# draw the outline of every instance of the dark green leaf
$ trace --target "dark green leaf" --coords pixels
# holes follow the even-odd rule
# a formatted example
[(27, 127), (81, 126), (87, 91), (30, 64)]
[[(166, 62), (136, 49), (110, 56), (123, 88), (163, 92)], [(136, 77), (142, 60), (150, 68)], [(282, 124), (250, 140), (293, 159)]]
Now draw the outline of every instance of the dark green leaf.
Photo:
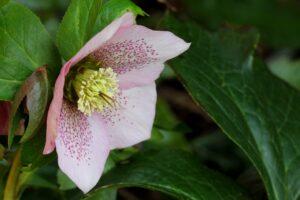
[(39, 19), (28, 9), (16, 3), (8, 3), (0, 9), (0, 85), (0, 100), (12, 100), (16, 92), (26, 78), (39, 67), (48, 64), (49, 75), (52, 81), (54, 80), (56, 74), (60, 67), (60, 58), (52, 41)]
[(231, 200), (235, 199), (237, 200), (248, 199), (241, 188), (237, 186), (234, 182), (223, 176), (202, 166), (194, 156), (188, 153), (179, 151), (162, 150), (158, 151), (152, 151), (138, 155), (130, 163), (116, 167), (102, 178), (100, 182), (102, 187), (89, 195), (88, 199), (89, 199), (108, 188), (132, 187), (133, 186), (146, 188), (160, 191), (166, 193), (179, 199), (192, 200), (206, 200), (211, 199), (216, 200), (220, 199), (225, 200), (229, 199)]
[(113, 188), (109, 188), (107, 189), (101, 190), (94, 194), (89, 196), (86, 198), (83, 199), (85, 200), (116, 200), (117, 198), (117, 190)]
[(300, 112), (299, 108), (300, 94), (295, 90), (271, 74), (265, 64), (252, 55), (257, 42), (257, 35), (252, 32), (242, 34), (237, 32), (224, 30), (217, 33), (211, 33), (203, 30), (193, 23), (181, 22), (168, 18), (165, 24), (171, 30), (188, 41), (193, 42), (189, 51), (184, 55), (172, 61), (171, 64), (183, 82), (187, 89), (198, 103), (200, 103), (227, 135), (244, 151), (254, 164), (263, 179), (268, 192), (269, 199), (276, 200), (288, 199), (295, 200), (300, 199), (300, 167), (300, 141), (299, 128)]
[(21, 158), (23, 165), (29, 165), (26, 169), (27, 171), (31, 171), (35, 169), (48, 164), (53, 161), (56, 157), (56, 156), (55, 152), (49, 155), (43, 155), (43, 150), (45, 143), (45, 136), (46, 138), (45, 130), (42, 130), (31, 139), (30, 142), (25, 142), (27, 143), (22, 144)]
[(96, 20), (101, 8), (102, 0), (72, 0), (66, 13), (60, 26), (57, 36), (57, 44), (60, 52), (64, 59), (68, 60), (77, 53), (80, 49), (92, 36)]
[(182, 0), (183, 7), (186, 8), (185, 12), (194, 17), (194, 18), (210, 27), (217, 27), (222, 23), (233, 24), (252, 25), (258, 28), (262, 36), (262, 41), (276, 47), (289, 47), (296, 48), (300, 46), (300, 42), (299, 38), (300, 32), (300, 6), (299, 1), (287, 0), (288, 1), (266, 0), (245, 0), (241, 1), (231, 0), (214, 1), (210, 0)]

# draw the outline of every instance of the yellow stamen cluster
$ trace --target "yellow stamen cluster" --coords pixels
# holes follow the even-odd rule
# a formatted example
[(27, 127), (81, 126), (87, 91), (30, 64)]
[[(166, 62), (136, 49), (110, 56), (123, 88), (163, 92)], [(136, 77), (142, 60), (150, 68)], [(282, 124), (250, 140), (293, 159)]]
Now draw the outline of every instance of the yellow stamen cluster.
[(91, 115), (94, 111), (101, 112), (104, 108), (112, 106), (114, 102), (114, 98), (118, 91), (118, 85), (117, 74), (110, 68), (99, 68), (98, 71), (90, 69), (85, 69), (77, 74), (72, 84), (75, 90), (78, 97), (78, 109), (82, 112), (87, 115)]

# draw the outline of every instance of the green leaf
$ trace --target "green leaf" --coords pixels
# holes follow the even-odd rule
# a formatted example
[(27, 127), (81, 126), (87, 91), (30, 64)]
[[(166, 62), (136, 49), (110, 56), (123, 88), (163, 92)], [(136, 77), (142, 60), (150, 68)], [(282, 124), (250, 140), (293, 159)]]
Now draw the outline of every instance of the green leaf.
[(284, 80), (292, 86), (299, 90), (300, 90), (300, 61), (292, 61), (287, 58), (283, 58), (280, 58), (273, 60), (269, 63), (269, 67), (272, 73), (274, 74), (283, 80)]
[(17, 111), (24, 98), (27, 96), (26, 102), (29, 115), (29, 120), (24, 134), (21, 140), (21, 143), (29, 140), (33, 136), (34, 136), (42, 125), (47, 107), (49, 96), (49, 86), (46, 69), (41, 67), (36, 70), (22, 85), (16, 94), (16, 95), (12, 104), (9, 123), (9, 132), (8, 143), (10, 147), (12, 143), (16, 130), (15, 124), (17, 124), (20, 118), (17, 114), (16, 118)]
[(260, 32), (262, 37), (262, 41), (276, 47), (289, 47), (296, 48), (300, 47), (300, 42), (299, 38), (300, 32), (300, 11), (299, 2), (295, 1), (258, 0), (245, 0), (241, 1), (229, 0), (216, 1), (208, 0), (182, 0), (182, 7), (185, 8), (185, 12), (198, 21), (204, 23), (206, 26), (214, 28), (219, 26), (225, 23), (229, 26), (237, 24), (248, 26), (251, 25), (255, 26)]
[(101, 8), (102, 0), (72, 0), (66, 13), (59, 28), (57, 36), (57, 44), (60, 52), (64, 59), (68, 60), (77, 53), (80, 49), (92, 36), (96, 20)]
[(135, 16), (139, 15), (143, 16), (146, 14), (141, 8), (136, 5), (130, 0), (108, 0), (103, 6), (95, 24), (94, 33), (95, 34), (111, 23), (112, 21), (121, 16), (125, 13), (128, 12), (132, 12)]
[(57, 173), (57, 180), (59, 185), (59, 189), (62, 190), (68, 190), (76, 188), (76, 187), (75, 183), (71, 180), (70, 180), (68, 176), (67, 176), (60, 170), (58, 170)]
[(49, 35), (40, 21), (30, 10), (16, 3), (8, 3), (0, 9), (0, 85), (0, 100), (12, 100), (16, 92), (26, 78), (39, 67), (47, 64), (51, 81), (53, 81), (60, 67), (60, 58), (56, 49)]
[(299, 130), (300, 110), (299, 106), (300, 94), (295, 90), (271, 74), (266, 65), (259, 59), (252, 55), (257, 42), (257, 34), (250, 32), (242, 34), (238, 32), (222, 30), (216, 33), (207, 32), (200, 28), (195, 23), (180, 22), (168, 17), (165, 25), (171, 30), (188, 41), (192, 41), (192, 46), (188, 52), (170, 63), (196, 102), (200, 103), (204, 108), (229, 137), (245, 152), (260, 173), (268, 192), (269, 200), (298, 200), (300, 196), (300, 167), (300, 139)]
[(130, 11), (137, 15), (144, 15), (144, 12), (137, 6), (129, 0), (113, 0), (107, 1), (102, 7), (102, 0), (91, 0), (87, 1), (77, 0), (72, 0), (72, 1), (64, 17), (59, 29), (57, 36), (57, 44), (60, 52), (64, 59), (68, 60), (76, 54), (84, 45), (87, 41), (118, 17), (119, 17), (126, 12)]
[(116, 200), (117, 198), (117, 190), (113, 188), (108, 188), (108, 189), (97, 191), (98, 192), (94, 194), (89, 196), (86, 198), (83, 199), (86, 200)]
[(24, 170), (29, 171), (31, 171), (37, 168), (39, 168), (48, 164), (52, 162), (56, 157), (56, 153), (53, 153), (49, 155), (43, 155), (43, 150), (45, 143), (46, 137), (45, 130), (42, 130), (31, 139), (30, 142), (25, 142), (27, 143), (22, 144), (21, 158), (23, 165), (27, 165)]
[(102, 186), (94, 192), (89, 195), (87, 199), (90, 199), (107, 188), (136, 187), (141, 187), (160, 191), (180, 199), (191, 200), (206, 200), (210, 199), (217, 200), (238, 199), (236, 200), (248, 199), (241, 188), (237, 186), (234, 182), (225, 177), (220, 174), (203, 167), (193, 155), (179, 151), (162, 150), (158, 151), (150, 151), (136, 156), (130, 163), (116, 167), (102, 178), (100, 182)]

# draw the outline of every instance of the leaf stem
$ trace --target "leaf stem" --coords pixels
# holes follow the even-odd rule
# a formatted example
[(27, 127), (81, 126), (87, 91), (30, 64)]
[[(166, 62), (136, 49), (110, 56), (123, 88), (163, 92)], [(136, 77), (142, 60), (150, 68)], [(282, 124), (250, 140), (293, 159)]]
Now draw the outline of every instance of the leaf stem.
[(16, 189), (19, 173), (21, 165), (20, 153), (20, 149), (18, 149), (14, 158), (11, 169), (10, 170), (6, 184), (4, 192), (4, 199), (2, 200), (15, 200), (17, 197), (17, 193)]

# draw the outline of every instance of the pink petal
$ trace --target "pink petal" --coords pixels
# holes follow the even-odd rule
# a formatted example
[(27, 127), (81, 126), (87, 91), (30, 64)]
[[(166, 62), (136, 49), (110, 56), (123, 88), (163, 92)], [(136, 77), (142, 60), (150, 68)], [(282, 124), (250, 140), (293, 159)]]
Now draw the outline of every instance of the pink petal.
[(58, 157), (58, 163), (61, 170), (85, 193), (92, 189), (97, 183), (103, 171), (106, 160), (109, 153), (109, 147), (106, 132), (99, 122), (99, 118), (92, 115), (91, 117), (86, 117), (84, 114), (77, 110), (77, 107), (64, 101), (58, 125), (58, 136), (56, 139), (56, 145)]
[(10, 113), (11, 104), (10, 102), (2, 101), (0, 101), (0, 135), (7, 135), (8, 131), (9, 111)]
[(163, 69), (163, 63), (181, 54), (188, 49), (190, 45), (170, 32), (162, 31), (154, 31), (142, 26), (136, 25), (129, 26), (119, 29), (117, 33), (106, 43), (97, 50), (91, 56), (100, 61), (103, 66), (113, 68), (119, 75), (120, 84), (122, 89), (128, 89), (133, 87), (146, 85), (151, 83), (156, 80)]
[(108, 110), (101, 114), (101, 121), (103, 121), (105, 125), (109, 139), (111, 149), (120, 148), (125, 148), (136, 144), (142, 141), (146, 140), (150, 138), (155, 114), (156, 94), (156, 90), (155, 83), (151, 83), (150, 85), (124, 90), (118, 100), (119, 105), (118, 109)]
[(53, 99), (50, 105), (47, 118), (47, 133), (46, 144), (44, 150), (44, 154), (49, 154), (54, 150), (55, 146), (55, 139), (57, 135), (57, 121), (60, 114), (63, 97), (63, 93), (64, 87), (65, 77), (68, 73), (71, 67), (75, 65), (92, 52), (97, 49), (107, 41), (112, 38), (115, 33), (120, 29), (130, 26), (134, 23), (134, 17), (132, 13), (126, 13), (121, 17), (114, 21), (100, 32), (94, 36), (91, 40), (87, 42), (83, 48), (70, 60), (64, 65), (56, 81)]

